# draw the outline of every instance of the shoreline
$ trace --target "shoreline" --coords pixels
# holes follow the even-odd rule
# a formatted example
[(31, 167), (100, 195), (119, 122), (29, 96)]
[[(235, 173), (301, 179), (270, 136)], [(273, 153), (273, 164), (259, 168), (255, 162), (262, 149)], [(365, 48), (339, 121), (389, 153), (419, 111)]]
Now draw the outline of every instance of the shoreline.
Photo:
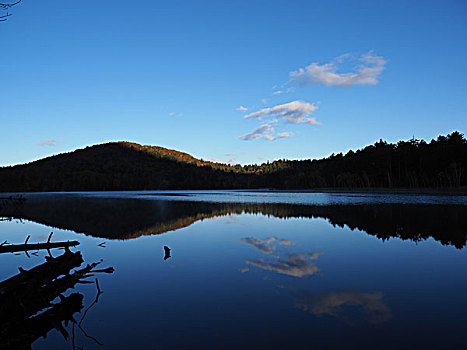
[(287, 190), (277, 189), (254, 189), (236, 190), (243, 192), (268, 192), (272, 193), (276, 192), (281, 193), (353, 193), (376, 194), (383, 194), (424, 195), (465, 196), (467, 196), (467, 188), (449, 189), (431, 189), (391, 188), (393, 189), (385, 188), (360, 188), (356, 189), (342, 188), (323, 188), (319, 189), (291, 189)]
[(163, 192), (161, 193), (175, 192), (179, 193), (196, 191), (225, 191), (271, 193), (319, 193), (366, 194), (383, 194), (406, 195), (421, 195), (444, 196), (467, 196), (467, 190), (466, 186), (461, 188), (453, 189), (433, 189), (395, 188), (360, 188), (356, 189), (342, 188), (296, 189), (276, 189), (270, 188), (248, 189), (169, 189), (161, 190), (157, 189), (151, 190), (122, 190), (100, 191), (38, 191), (16, 192), (0, 192), (0, 199), (5, 199), (11, 196), (34, 194), (81, 193), (101, 193), (124, 192)]

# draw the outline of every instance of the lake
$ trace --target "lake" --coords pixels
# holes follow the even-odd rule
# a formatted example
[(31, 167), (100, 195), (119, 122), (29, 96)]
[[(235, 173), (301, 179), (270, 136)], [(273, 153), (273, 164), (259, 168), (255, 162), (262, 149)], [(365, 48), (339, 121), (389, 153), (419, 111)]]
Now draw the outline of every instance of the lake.
[(0, 348), (65, 349), (309, 349), (464, 349), (467, 338), (467, 253), (467, 196), (400, 195), (357, 193), (320, 193), (256, 191), (140, 191), (133, 192), (48, 193), (24, 194), (25, 201), (0, 200), (0, 239), (2, 247), (25, 243), (45, 243), (52, 231), (51, 242), (78, 241), (79, 245), (66, 249), (34, 250), (0, 254)]

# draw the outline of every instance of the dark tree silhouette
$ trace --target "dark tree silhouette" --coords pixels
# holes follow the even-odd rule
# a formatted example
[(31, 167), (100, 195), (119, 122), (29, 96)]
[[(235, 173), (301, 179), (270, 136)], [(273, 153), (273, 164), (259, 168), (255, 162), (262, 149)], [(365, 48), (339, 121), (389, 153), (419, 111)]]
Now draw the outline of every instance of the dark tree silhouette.
[(57, 155), (26, 164), (0, 168), (0, 192), (137, 190), (172, 189), (242, 189), (251, 188), (300, 189), (333, 188), (340, 189), (386, 188), (391, 189), (459, 189), (467, 187), (467, 141), (462, 134), (456, 131), (446, 136), (440, 136), (435, 140), (429, 141), (412, 139), (392, 144), (382, 140), (359, 150), (336, 154), (323, 159), (305, 160), (280, 160), (269, 163), (245, 165), (231, 165), (204, 161), (193, 157), (185, 153), (154, 146), (143, 146), (135, 143), (117, 142), (97, 145), (69, 153)]
[(8, 11), (10, 8), (20, 3), (22, 1), (20, 0), (13, 2), (0, 2), (0, 10), (2, 11), (0, 14), (0, 21), (6, 21), (8, 17), (12, 15)]

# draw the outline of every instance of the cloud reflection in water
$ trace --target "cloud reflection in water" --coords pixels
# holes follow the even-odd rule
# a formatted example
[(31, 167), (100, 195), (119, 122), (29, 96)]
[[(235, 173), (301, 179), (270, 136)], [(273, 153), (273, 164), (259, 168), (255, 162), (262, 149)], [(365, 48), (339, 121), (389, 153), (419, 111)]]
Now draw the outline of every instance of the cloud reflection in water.
[[(304, 292), (294, 295), (295, 306), (318, 317), (326, 315), (342, 319), (351, 324), (360, 318), (357, 314), (348, 314), (353, 311), (359, 313), (363, 313), (364, 319), (373, 324), (378, 324), (387, 321), (391, 318), (391, 312), (388, 306), (383, 302), (383, 294), (379, 292), (369, 293), (360, 293), (356, 291), (345, 291), (332, 292), (320, 294), (309, 292)], [(265, 270), (272, 271), (282, 274), (299, 278), (316, 274), (320, 270), (314, 263), (323, 252), (319, 252), (295, 254), (289, 254), (284, 258), (280, 258), (281, 249), (279, 245), (295, 245), (294, 241), (272, 237), (262, 239), (250, 237), (240, 239), (240, 241), (253, 246), (263, 253), (268, 254), (267, 258), (274, 258), (273, 261), (266, 261), (262, 258), (254, 260), (249, 259), (245, 261), (248, 264)], [(281, 290), (290, 288), (280, 284)], [(247, 267), (239, 271), (246, 272), (250, 270)]]
[(269, 254), (273, 252), (277, 248), (271, 244), (277, 240), (277, 238), (273, 237), (265, 238), (267, 239), (262, 239), (250, 237), (248, 237), (240, 239), (240, 242), (252, 245), (253, 246), (258, 249), (264, 253)]
[[(305, 292), (300, 295), (295, 297), (295, 306), (316, 316), (320, 317), (326, 315), (349, 320), (346, 314), (350, 307), (356, 307), (363, 311), (369, 322), (374, 324), (383, 323), (391, 318), (391, 312), (389, 308), (383, 301), (383, 294), (379, 292), (371, 293), (360, 293), (356, 291), (340, 291), (321, 294), (317, 294), (309, 292)], [(351, 320), (355, 320), (354, 316)]]
[[(317, 259), (323, 252), (315, 252), (313, 253), (290, 254), (285, 258), (281, 258), (278, 256), (274, 256), (277, 260), (271, 262), (267, 262), (263, 259), (253, 260), (248, 259), (245, 263), (270, 271), (274, 271), (278, 273), (296, 277), (302, 277), (314, 274), (320, 270), (312, 261)], [(277, 242), (280, 245), (295, 245), (294, 241), (286, 239), (279, 239), (275, 237), (270, 237), (263, 239), (249, 237), (240, 239), (239, 241), (253, 246), (265, 254), (270, 254), (274, 252), (279, 254), (280, 252), (277, 245), (273, 244)]]
[(316, 253), (298, 254), (291, 254), (285, 259), (280, 259), (276, 262), (266, 262), (262, 259), (256, 260), (246, 260), (246, 263), (266, 270), (273, 271), (278, 273), (296, 277), (302, 277), (312, 275), (319, 271), (319, 269), (312, 261), (317, 259), (323, 252), (314, 252)]

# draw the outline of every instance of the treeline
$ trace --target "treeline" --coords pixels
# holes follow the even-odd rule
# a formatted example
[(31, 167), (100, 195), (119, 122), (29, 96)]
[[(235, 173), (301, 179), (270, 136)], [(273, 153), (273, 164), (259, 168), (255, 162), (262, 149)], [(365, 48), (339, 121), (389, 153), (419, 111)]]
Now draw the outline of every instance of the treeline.
[(351, 150), (346, 154), (333, 154), (327, 158), (318, 160), (292, 161), (285, 160), (273, 163), (263, 169), (267, 183), (276, 188), (353, 188), (458, 188), (467, 185), (467, 141), (462, 134), (456, 131), (446, 136), (440, 136), (428, 143), (423, 140), (412, 139), (408, 141), (400, 141), (396, 144), (388, 143), (382, 140), (355, 152)]
[(32, 191), (89, 191), (112, 190), (194, 189), (239, 189), (266, 188), (289, 189), (338, 188), (352, 189), (359, 188), (426, 188), (430, 189), (447, 188), (456, 188), (467, 186), (467, 141), (462, 134), (456, 131), (446, 136), (440, 136), (428, 143), (423, 140), (413, 139), (392, 144), (381, 140), (360, 150), (334, 154), (327, 158), (316, 160), (282, 160), (255, 165), (230, 165), (199, 160), (185, 153), (154, 146), (144, 146), (126, 142), (102, 144), (75, 151), (46, 158), (27, 164), (0, 168), (0, 191), (5, 192)]

